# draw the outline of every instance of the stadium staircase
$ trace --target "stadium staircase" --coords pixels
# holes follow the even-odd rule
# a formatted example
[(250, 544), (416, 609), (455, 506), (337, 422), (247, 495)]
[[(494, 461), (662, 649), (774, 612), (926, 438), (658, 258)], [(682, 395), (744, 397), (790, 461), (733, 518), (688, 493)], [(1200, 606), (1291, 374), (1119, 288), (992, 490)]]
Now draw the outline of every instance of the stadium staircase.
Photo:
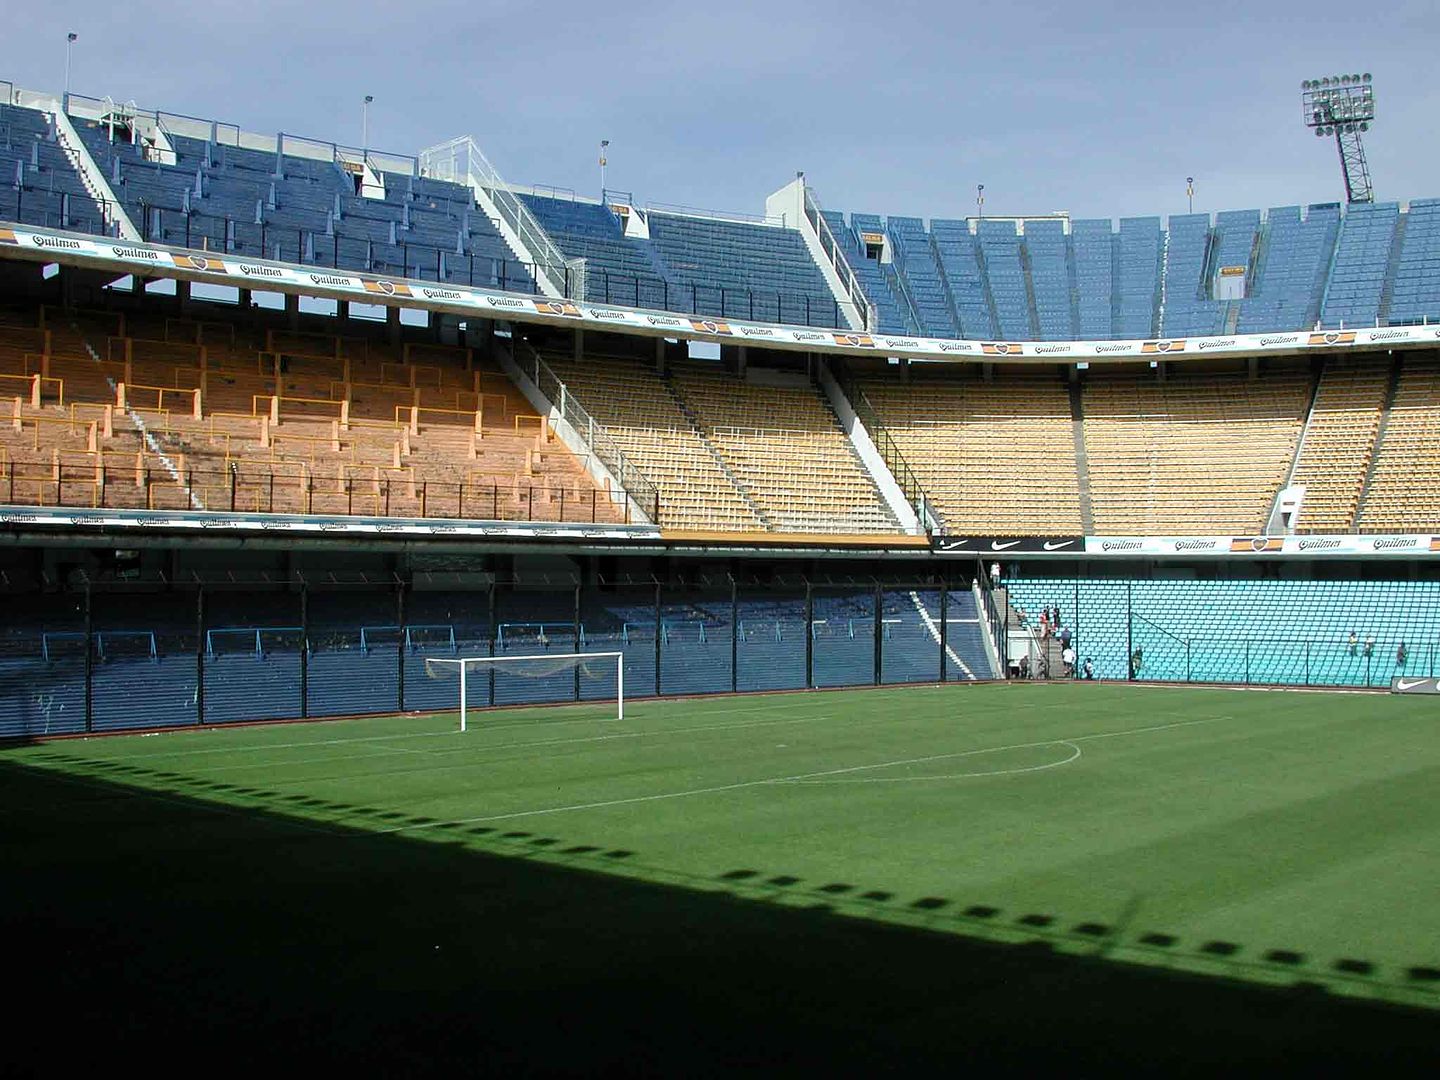
[(1095, 529), (1088, 461), (1084, 433), (1084, 418), (1083, 393), (1078, 380), (1072, 380), (1069, 385), (1069, 394), (1073, 444), (1075, 453), (1081, 527), (1084, 535), (1094, 535)]
[(1385, 450), (1385, 438), (1394, 409), (1401, 379), (1402, 361), (1400, 355), (1394, 353), (1390, 359), (1384, 398), (1375, 432), (1373, 449), (1357, 498), (1353, 521), (1358, 524), (1364, 517), (1366, 504), (1378, 464)]
[(730, 463), (707, 434), (704, 425), (677, 388), (673, 379), (673, 372), (667, 369), (662, 378), (664, 389), (721, 473), (730, 482), (746, 506), (765, 529), (773, 529), (775, 524), (757, 502), (751, 488), (737, 476)]

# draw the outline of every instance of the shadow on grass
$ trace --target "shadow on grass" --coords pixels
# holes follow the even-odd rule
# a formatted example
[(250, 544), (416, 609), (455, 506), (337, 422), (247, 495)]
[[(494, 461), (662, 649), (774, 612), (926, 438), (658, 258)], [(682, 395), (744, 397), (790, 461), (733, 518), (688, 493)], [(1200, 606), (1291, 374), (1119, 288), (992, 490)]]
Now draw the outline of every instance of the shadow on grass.
[[(482, 826), (379, 833), (272, 805), (240, 805), (134, 786), (132, 769), (71, 777), (0, 761), (0, 814), (8, 882), (0, 906), (11, 985), (21, 993), (6, 1050), (12, 1073), (134, 1060), (202, 1062), (209, 1071), (266, 1064), (360, 1066), (368, 1072), (600, 1072), (694, 1074), (747, 1068), (781, 1072), (919, 1070), (958, 1064), (1107, 1069), (1126, 1063), (1189, 1069), (1261, 1064), (1414, 1063), (1434, 1057), (1434, 1012), (1330, 995), (1311, 981), (1276, 987), (1064, 950), (1045, 938), (1056, 919), (924, 897), (912, 901), (842, 882), (807, 884), (790, 875), (741, 870), (687, 885), (645, 879), (630, 850)], [(999, 940), (954, 931), (957, 924), (1024, 926), (1023, 940)], [(864, 918), (866, 905), (904, 908), (913, 925)], [(1093, 943), (1109, 930), (1098, 924), (1074, 932)], [(61, 1039), (35, 1037), (64, 1024)], [(360, 809), (328, 804), (356, 820)]]

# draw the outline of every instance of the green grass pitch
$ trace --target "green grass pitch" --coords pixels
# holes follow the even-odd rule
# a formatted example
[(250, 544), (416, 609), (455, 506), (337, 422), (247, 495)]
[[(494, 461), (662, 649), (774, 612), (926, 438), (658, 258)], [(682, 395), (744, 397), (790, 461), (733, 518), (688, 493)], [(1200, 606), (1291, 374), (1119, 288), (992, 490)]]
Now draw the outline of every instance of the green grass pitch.
[[(476, 712), (462, 734), (453, 713), (56, 741), (0, 751), (0, 806), (13, 887), (2, 903), (20, 953), (49, 1008), (139, 1037), (264, 1032), (280, 1045), (361, 1053), (372, 1063), (414, 1053), (506, 1069), (564, 1062), (586, 1069), (617, 1055), (640, 1070), (774, 1064), (801, 1043), (835, 1061), (1020, 1060), (1063, 1044), (1072, 1061), (1110, 1062), (1134, 1050), (1184, 1060), (1319, 1060), (1377, 1045), (1412, 1062), (1440, 999), (1440, 727), (1433, 698), (1090, 685), (995, 685), (628, 702), (623, 722), (605, 705)], [(48, 965), (35, 938), (64, 943)]]

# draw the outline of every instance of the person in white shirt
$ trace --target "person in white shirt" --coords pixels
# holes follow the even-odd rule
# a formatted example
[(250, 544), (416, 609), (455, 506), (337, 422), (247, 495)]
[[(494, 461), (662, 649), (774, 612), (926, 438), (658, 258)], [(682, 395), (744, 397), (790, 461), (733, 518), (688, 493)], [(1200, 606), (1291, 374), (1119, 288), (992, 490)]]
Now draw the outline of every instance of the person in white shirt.
[(1074, 649), (1067, 645), (1062, 652), (1062, 659), (1065, 678), (1074, 678), (1076, 655)]

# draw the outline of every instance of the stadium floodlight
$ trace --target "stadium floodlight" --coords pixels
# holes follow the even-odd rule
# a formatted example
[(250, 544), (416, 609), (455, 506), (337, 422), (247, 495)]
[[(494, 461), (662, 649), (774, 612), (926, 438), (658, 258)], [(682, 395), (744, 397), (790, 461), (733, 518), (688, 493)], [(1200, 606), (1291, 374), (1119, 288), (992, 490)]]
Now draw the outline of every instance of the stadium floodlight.
[(610, 141), (607, 139), (601, 139), (599, 145), (600, 192), (602, 204), (605, 199), (605, 172), (607, 164), (607, 152)]
[(1319, 137), (1335, 136), (1348, 203), (1373, 203), (1373, 190), (1361, 138), (1375, 118), (1375, 102), (1371, 73), (1319, 77), (1301, 81), (1303, 122)]
[(64, 91), (65, 102), (68, 106), (68, 98), (70, 91), (71, 55), (72, 46), (78, 39), (78, 34), (75, 32), (68, 32), (66, 39), (66, 53), (65, 68)]
[(1194, 181), (1194, 176), (1186, 176), (1188, 207), (1188, 212), (1193, 213)]
[(368, 110), (374, 99), (373, 95), (368, 94), (364, 96), (362, 108), (362, 150), (368, 157)]
[(984, 190), (984, 183), (977, 184), (976, 190), (977, 216), (977, 220), (983, 220)]
[(493, 701), (495, 697), (510, 697), (504, 685), (519, 680), (545, 679), (572, 675), (575, 691), (591, 690), (591, 695), (581, 697), (584, 702), (607, 703), (612, 700), (616, 703), (615, 720), (624, 720), (624, 653), (618, 651), (585, 653), (563, 653), (511, 656), (503, 655), (472, 657), (425, 657), (426, 676), (437, 679), (446, 678), (458, 673), (457, 700), (460, 732), (466, 731), (468, 711), (477, 695), (475, 673), (487, 675), (485, 702)]

